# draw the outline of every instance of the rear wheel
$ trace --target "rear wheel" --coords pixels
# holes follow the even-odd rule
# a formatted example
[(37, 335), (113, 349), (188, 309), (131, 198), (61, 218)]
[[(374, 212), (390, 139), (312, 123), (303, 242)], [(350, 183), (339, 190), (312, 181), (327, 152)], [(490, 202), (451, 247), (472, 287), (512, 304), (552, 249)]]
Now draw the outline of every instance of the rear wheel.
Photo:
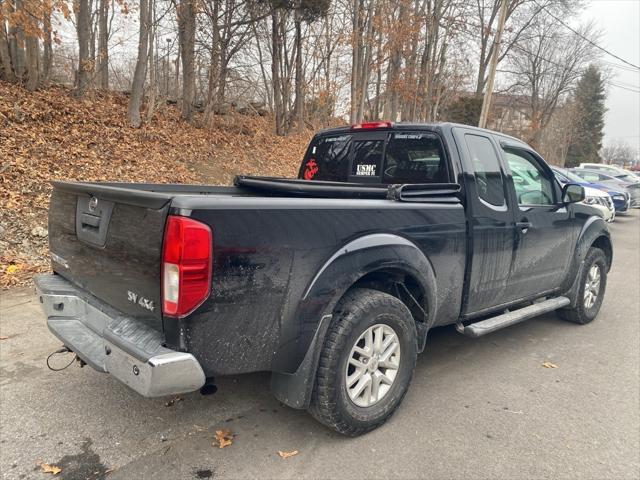
[(401, 402), (409, 386), (416, 360), (417, 351), (416, 330), (414, 320), (409, 310), (400, 300), (386, 293), (368, 289), (355, 289), (346, 294), (337, 307), (322, 350), (310, 410), (313, 416), (322, 423), (345, 435), (356, 436), (377, 428), (389, 418)]
[(562, 309), (558, 311), (559, 315), (565, 320), (580, 324), (586, 324), (594, 320), (600, 309), (605, 293), (607, 277), (607, 261), (604, 252), (598, 248), (592, 248), (588, 251), (581, 274), (577, 298), (575, 307)]

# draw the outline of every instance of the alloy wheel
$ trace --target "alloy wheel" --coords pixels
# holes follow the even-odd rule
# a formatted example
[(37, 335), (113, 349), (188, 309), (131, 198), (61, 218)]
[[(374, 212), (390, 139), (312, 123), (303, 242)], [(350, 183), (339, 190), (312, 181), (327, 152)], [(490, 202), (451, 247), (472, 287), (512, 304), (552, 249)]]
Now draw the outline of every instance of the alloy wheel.
[(345, 382), (349, 397), (354, 404), (360, 407), (369, 407), (379, 402), (391, 390), (399, 370), (401, 350), (398, 335), (388, 324), (376, 324), (366, 329), (357, 340), (350, 352), (346, 369)]

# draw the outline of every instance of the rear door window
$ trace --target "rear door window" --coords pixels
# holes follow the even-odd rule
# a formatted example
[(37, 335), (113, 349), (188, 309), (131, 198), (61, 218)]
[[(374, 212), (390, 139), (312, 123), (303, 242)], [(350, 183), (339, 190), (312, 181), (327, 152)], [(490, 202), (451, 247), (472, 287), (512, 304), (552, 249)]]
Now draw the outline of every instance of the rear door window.
[(489, 138), (473, 134), (465, 134), (465, 140), (467, 144), (474, 171), (476, 187), (479, 198), (489, 205), (500, 207), (506, 205), (504, 183), (504, 179), (502, 174), (498, 157), (496, 152)]

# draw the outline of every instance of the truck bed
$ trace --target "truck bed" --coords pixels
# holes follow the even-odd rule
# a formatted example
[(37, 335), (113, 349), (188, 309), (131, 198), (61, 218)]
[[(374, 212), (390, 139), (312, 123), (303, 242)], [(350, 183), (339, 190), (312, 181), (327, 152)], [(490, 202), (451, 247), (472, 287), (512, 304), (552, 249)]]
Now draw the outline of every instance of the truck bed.
[[(232, 374), (260, 370), (290, 371), (299, 364), (316, 326), (302, 324), (293, 304), (313, 282), (316, 274), (337, 250), (353, 239), (368, 234), (390, 234), (407, 238), (429, 255), (442, 288), (440, 319), (450, 321), (459, 314), (466, 255), (466, 218), (459, 196), (459, 188), (456, 184), (416, 185), (380, 185), (342, 184), (248, 177), (238, 177), (235, 186), (179, 185), (55, 182), (51, 201), (49, 233), (53, 269), (72, 283), (124, 315), (164, 333), (171, 348), (203, 353), (199, 360), (207, 374)], [(168, 214), (188, 216), (210, 226), (213, 236), (213, 276), (210, 298), (185, 320), (163, 318), (161, 308), (161, 270), (164, 227)], [(90, 212), (90, 201), (97, 202), (97, 211)], [(359, 265), (352, 265), (354, 275), (358, 275)]]

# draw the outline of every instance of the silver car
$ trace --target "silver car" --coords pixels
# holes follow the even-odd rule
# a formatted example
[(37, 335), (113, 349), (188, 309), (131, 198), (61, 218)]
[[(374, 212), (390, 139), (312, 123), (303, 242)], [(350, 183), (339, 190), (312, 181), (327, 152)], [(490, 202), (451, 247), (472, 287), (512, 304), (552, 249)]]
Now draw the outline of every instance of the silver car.
[(586, 181), (592, 183), (597, 183), (605, 185), (615, 189), (619, 189), (623, 188), (629, 195), (630, 199), (630, 206), (633, 208), (640, 208), (640, 182), (631, 181), (621, 178), (617, 175), (612, 175), (608, 172), (592, 170), (588, 170), (583, 168), (578, 168), (572, 169), (570, 171)]

